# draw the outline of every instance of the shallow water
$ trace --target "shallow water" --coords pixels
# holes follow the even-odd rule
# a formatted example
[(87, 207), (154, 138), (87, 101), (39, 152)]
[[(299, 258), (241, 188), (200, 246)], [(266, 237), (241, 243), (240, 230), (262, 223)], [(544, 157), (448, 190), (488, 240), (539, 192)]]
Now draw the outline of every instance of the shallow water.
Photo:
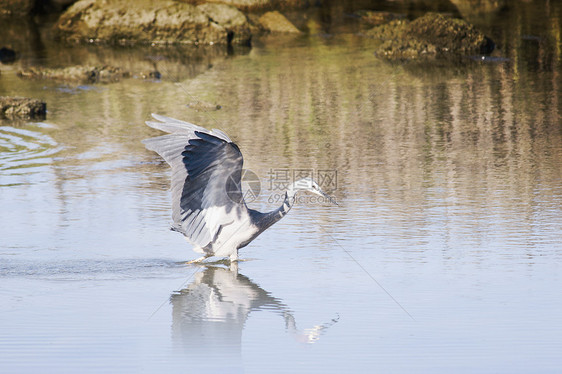
[[(495, 56), (440, 64), (388, 63), (374, 58), (371, 41), (349, 33), (264, 41), (233, 55), (212, 54), (212, 61), (181, 63), (169, 55), (161, 60), (162, 81), (131, 79), (107, 85), (84, 86), (19, 80), (16, 65), (2, 66), (0, 93), (44, 98), (50, 111), (44, 122), (6, 121), (0, 122), (0, 372), (36, 372), (352, 372), (557, 372), (562, 364), (562, 297), (562, 149), (560, 51), (549, 47), (548, 32), (531, 22), (520, 25), (519, 34), (511, 34), (513, 18), (528, 14), (523, 5), (500, 17), (507, 23), (486, 24), (500, 44)], [(245, 166), (260, 176), (261, 193), (249, 206), (262, 210), (273, 209), (284, 182), (312, 171), (340, 205), (321, 204), (304, 194), (290, 214), (241, 251), (242, 260), (235, 270), (221, 263), (203, 267), (183, 264), (196, 256), (179, 234), (169, 231), (168, 166), (141, 145), (142, 139), (159, 134), (142, 123), (154, 112), (225, 130), (238, 143), (245, 157)], [(145, 65), (141, 57), (166, 53), (156, 50), (127, 53), (74, 48), (66, 59), (91, 58)], [(200, 99), (223, 106), (219, 111), (197, 112), (185, 105)], [(28, 58), (18, 64), (59, 63), (65, 53)], [(537, 48), (515, 49), (514, 45), (532, 42), (531, 34), (544, 38)]]

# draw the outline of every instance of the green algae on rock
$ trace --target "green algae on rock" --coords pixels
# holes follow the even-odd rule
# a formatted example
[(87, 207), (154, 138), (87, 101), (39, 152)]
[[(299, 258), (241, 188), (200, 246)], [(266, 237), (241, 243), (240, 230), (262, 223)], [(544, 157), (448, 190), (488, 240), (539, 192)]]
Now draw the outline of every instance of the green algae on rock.
[(435, 13), (428, 13), (412, 21), (400, 20), (395, 20), (383, 25), (378, 26), (368, 31), (367, 35), (382, 41), (376, 51), (376, 55), (390, 59), (416, 59), (426, 57), (435, 57), (439, 55), (452, 54), (462, 55), (473, 54), (483, 54), (490, 53), (494, 48), (494, 43), (487, 37), (466, 21)]

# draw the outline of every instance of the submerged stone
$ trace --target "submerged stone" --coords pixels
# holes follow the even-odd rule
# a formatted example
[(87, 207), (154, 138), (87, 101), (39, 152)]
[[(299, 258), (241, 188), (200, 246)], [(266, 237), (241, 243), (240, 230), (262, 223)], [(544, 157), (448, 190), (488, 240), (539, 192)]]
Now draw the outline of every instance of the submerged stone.
[(115, 82), (130, 76), (130, 73), (121, 69), (122, 68), (107, 66), (98, 67), (84, 66), (74, 66), (70, 67), (57, 69), (53, 68), (34, 67), (19, 71), (18, 74), (21, 78), (32, 79), (47, 79), (58, 80), (67, 82), (88, 83), (106, 83)]
[(186, 105), (189, 107), (189, 108), (199, 112), (204, 112), (220, 110), (223, 106), (209, 102), (199, 100), (197, 101), (193, 101)]
[(46, 115), (46, 103), (36, 99), (20, 97), (12, 97), (0, 96), (0, 118), (15, 119), (15, 118), (30, 119), (43, 119)]

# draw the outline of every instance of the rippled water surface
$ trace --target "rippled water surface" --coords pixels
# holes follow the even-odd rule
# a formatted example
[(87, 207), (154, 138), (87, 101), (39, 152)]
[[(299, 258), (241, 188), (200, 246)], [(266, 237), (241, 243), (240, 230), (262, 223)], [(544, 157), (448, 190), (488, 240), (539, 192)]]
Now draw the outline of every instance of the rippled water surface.
[[(540, 22), (527, 22), (512, 34), (518, 16), (560, 19), (556, 10), (529, 13), (523, 5), (482, 26), (499, 42), (493, 58), (469, 58), (447, 63), (388, 63), (374, 57), (371, 41), (355, 33), (314, 33), (310, 36), (257, 42), (251, 50), (204, 55), (192, 63), (159, 50), (114, 51), (76, 48), (39, 58), (24, 55), (16, 65), (1, 65), (0, 94), (38, 97), (47, 101), (49, 113), (43, 122), (1, 120), (0, 130), (0, 373), (46, 372), (160, 372), (333, 373), (354, 372), (431, 373), (558, 372), (562, 366), (562, 152), (560, 40), (549, 39), (553, 33)], [(338, 206), (314, 201), (306, 194), (286, 217), (241, 251), (242, 260), (236, 269), (222, 262), (203, 267), (183, 263), (197, 256), (179, 234), (168, 230), (171, 214), (167, 191), (170, 171), (157, 155), (145, 150), (140, 140), (160, 134), (143, 124), (154, 112), (225, 130), (241, 148), (246, 166), (260, 176), (261, 194), (249, 206), (263, 211), (275, 208), (282, 182), (311, 171), (338, 201)], [(59, 64), (81, 58), (131, 66), (148, 64), (142, 56), (162, 56), (157, 65), (163, 80), (128, 79), (117, 83), (90, 86), (19, 80), (16, 69), (27, 64)], [(217, 111), (196, 111), (186, 105), (201, 100), (222, 106)]]

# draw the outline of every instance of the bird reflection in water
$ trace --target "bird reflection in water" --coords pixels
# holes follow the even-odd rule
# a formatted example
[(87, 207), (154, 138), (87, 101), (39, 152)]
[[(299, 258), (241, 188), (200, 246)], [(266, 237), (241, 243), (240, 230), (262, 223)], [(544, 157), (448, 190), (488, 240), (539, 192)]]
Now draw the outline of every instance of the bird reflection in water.
[(193, 282), (186, 288), (172, 294), (171, 301), (173, 312), (172, 334), (174, 345), (185, 348), (185, 352), (195, 357), (201, 352), (212, 353), (212, 357), (228, 360), (231, 364), (240, 360), (242, 336), (245, 323), (252, 311), (267, 310), (272, 310), (283, 317), (287, 331), (299, 342), (314, 343), (331, 326), (337, 322), (337, 317), (326, 323), (303, 330), (298, 329), (293, 314), (289, 308), (278, 299), (272, 296), (244, 275), (238, 273), (237, 268), (229, 269), (218, 266), (205, 266), (203, 270), (197, 273)]

